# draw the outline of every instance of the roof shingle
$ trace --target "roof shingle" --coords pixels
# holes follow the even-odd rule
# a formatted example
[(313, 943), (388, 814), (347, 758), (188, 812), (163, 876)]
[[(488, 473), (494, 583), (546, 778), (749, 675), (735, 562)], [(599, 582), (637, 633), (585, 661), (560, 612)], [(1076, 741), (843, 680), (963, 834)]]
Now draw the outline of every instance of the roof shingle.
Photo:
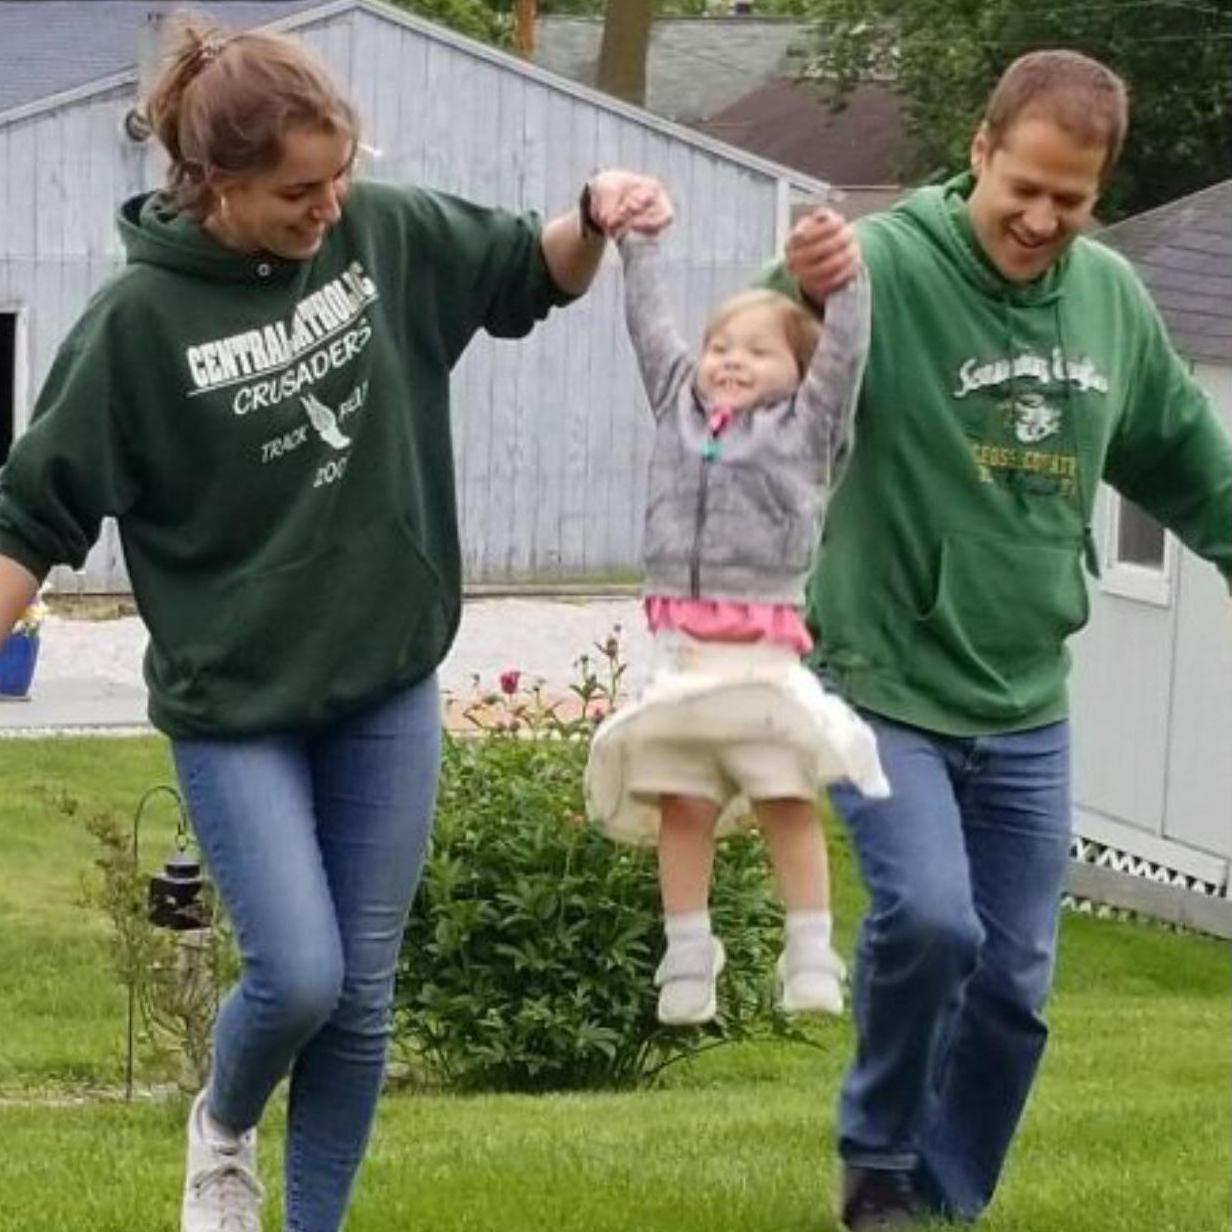
[[(688, 124), (717, 113), (757, 86), (789, 72), (807, 43), (810, 24), (790, 19), (743, 17), (657, 18), (652, 26), (647, 61), (647, 109), (668, 119)], [(602, 18), (548, 14), (537, 22), (534, 60), (540, 67), (587, 85), (593, 85), (603, 27)]]
[(1192, 360), (1232, 367), (1232, 179), (1101, 230), (1097, 238), (1131, 260), (1157, 303), (1178, 349)]
[(137, 60), (138, 31), (147, 12), (170, 14), (185, 9), (216, 20), (230, 28), (250, 28), (320, 4), (322, 0), (0, 0), (0, 113), (133, 67)]

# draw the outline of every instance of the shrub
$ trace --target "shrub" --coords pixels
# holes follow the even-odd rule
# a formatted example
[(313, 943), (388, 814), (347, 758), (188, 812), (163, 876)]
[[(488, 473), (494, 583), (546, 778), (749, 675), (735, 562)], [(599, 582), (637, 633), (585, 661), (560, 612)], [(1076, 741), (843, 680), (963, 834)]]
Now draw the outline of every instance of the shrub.
[[(766, 858), (756, 835), (726, 841), (716, 863), (713, 915), (729, 956), (720, 987), (720, 1018), (707, 1028), (668, 1030), (656, 1022), (653, 977), (663, 942), (655, 853), (614, 844), (583, 821), (582, 780), (593, 708), (611, 700), (584, 663), (580, 713), (567, 721), (534, 690), (524, 694), (510, 673), (502, 681), (503, 692), (484, 697), (483, 736), (447, 738), (435, 836), (403, 946), (397, 1002), (398, 1040), (431, 1078), (461, 1087), (530, 1090), (628, 1086), (653, 1077), (666, 1063), (716, 1043), (746, 1037), (768, 1023), (784, 1029), (770, 1014), (769, 976), (780, 942), (781, 915), (769, 891)], [(598, 648), (611, 667), (619, 652), (614, 640)]]
[[(175, 800), (182, 840), (187, 841), (186, 819), (176, 790), (159, 785), (143, 794), (132, 822), (126, 825), (109, 812), (85, 814), (83, 824), (97, 844), (93, 876), (84, 885), (84, 904), (103, 910), (112, 927), (111, 946), (115, 975), (128, 994), (129, 1046), (126, 1070), (131, 1085), (137, 1045), (144, 1046), (157, 1072), (172, 1072), (182, 1089), (194, 1092), (204, 1084), (210, 1064), (212, 1026), (221, 995), (237, 975), (238, 963), (227, 920), (208, 886), (196, 912), (202, 927), (185, 932), (170, 932), (150, 922), (149, 874), (139, 865), (134, 835), (147, 800), (162, 793)], [(80, 802), (64, 789), (46, 793), (51, 804), (68, 817), (82, 814)]]

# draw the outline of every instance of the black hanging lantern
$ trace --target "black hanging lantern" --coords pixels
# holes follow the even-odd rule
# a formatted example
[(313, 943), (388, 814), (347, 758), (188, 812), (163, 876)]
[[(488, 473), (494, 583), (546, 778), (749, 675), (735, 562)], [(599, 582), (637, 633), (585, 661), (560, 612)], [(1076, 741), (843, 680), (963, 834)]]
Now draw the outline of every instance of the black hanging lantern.
[(207, 928), (210, 923), (210, 907), (204, 893), (206, 884), (200, 861), (186, 850), (186, 835), (177, 835), (177, 849), (166, 862), (162, 872), (151, 877), (148, 886), (148, 919), (156, 926), (179, 932)]

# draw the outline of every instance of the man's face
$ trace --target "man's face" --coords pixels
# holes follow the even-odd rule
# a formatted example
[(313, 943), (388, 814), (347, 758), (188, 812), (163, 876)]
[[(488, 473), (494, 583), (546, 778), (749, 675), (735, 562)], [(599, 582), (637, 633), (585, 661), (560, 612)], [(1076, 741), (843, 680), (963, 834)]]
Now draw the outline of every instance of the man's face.
[(1041, 276), (1088, 225), (1098, 198), (1107, 151), (1103, 144), (1083, 145), (1052, 121), (1027, 114), (1019, 118), (1006, 132), (1000, 144), (994, 147), (986, 129), (981, 126), (972, 143), (971, 164), (977, 182), (967, 204), (975, 236), (993, 265), (1011, 282), (1028, 283)]

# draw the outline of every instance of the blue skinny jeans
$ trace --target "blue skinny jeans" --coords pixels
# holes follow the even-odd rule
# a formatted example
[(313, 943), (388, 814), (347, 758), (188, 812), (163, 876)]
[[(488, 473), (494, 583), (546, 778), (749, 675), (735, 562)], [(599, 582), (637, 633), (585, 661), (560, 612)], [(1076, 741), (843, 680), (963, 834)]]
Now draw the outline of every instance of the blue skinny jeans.
[(218, 1012), (207, 1106), (220, 1123), (239, 1132), (256, 1125), (276, 1084), (289, 1073), (285, 1182), (286, 1232), (338, 1232), (366, 1145), (383, 1076), (396, 963), (407, 915), (421, 873), (435, 802), (441, 747), (438, 686), (433, 676), (357, 716), (310, 734), (236, 740), (175, 740), (173, 753), (194, 829), (238, 940), (243, 975)]

